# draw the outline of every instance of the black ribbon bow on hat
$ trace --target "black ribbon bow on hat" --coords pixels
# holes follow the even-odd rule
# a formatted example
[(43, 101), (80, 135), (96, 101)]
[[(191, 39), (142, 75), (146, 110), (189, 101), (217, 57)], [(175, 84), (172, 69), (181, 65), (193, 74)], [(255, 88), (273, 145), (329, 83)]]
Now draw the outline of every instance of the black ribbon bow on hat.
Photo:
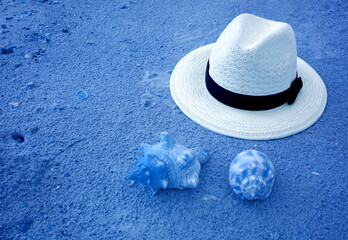
[(303, 86), (302, 78), (296, 75), (296, 79), (292, 82), (290, 87), (286, 90), (282, 92), (276, 94), (264, 96), (254, 96), (239, 94), (228, 90), (222, 87), (215, 82), (211, 77), (209, 73), (209, 69), (210, 65), (208, 60), (206, 71), (206, 85), (207, 89), (212, 96), (219, 101), (224, 104), (236, 108), (246, 110), (266, 110), (275, 108), (287, 102), (290, 105), (294, 103), (296, 99), (299, 92)]
[(294, 103), (296, 99), (299, 92), (303, 86), (303, 83), (301, 77), (296, 76), (296, 78), (292, 83), (289, 89), (288, 88), (289, 93), (288, 98), (288, 104), (290, 105)]

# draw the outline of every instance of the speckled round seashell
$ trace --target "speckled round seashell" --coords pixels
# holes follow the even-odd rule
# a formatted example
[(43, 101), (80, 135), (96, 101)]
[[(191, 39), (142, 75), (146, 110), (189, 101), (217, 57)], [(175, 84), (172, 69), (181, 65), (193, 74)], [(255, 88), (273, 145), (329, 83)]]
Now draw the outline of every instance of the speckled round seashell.
[(199, 176), (201, 168), (201, 164), (205, 163), (208, 159), (208, 151), (202, 148), (194, 148), (190, 149), (181, 145), (175, 143), (175, 142), (167, 133), (163, 132), (160, 136), (160, 143), (152, 146), (148, 144), (141, 144), (140, 149), (144, 152), (144, 156), (138, 157), (138, 164), (133, 169), (131, 173), (128, 177), (128, 179), (133, 180), (145, 186), (150, 186), (154, 193), (161, 189), (174, 188), (182, 189), (189, 188), (194, 188), (198, 186), (199, 180)]
[(229, 173), (229, 180), (230, 184), (234, 191), (240, 198), (244, 199), (253, 200), (258, 199), (263, 200), (267, 198), (270, 194), (272, 190), (275, 177), (275, 170), (273, 165), (269, 158), (264, 154), (256, 150), (246, 150), (237, 155), (232, 162), (230, 166)]

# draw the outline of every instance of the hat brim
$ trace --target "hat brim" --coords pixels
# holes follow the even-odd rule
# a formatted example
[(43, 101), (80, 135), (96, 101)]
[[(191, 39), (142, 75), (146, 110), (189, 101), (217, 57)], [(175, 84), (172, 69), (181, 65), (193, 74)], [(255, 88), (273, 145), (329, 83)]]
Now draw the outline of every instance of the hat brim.
[(316, 122), (322, 114), (325, 108), (327, 99), (327, 94), (325, 85), (321, 78), (312, 67), (300, 58), (297, 59), (298, 76), (302, 77), (303, 86), (297, 97), (295, 102), (291, 105), (285, 104), (273, 109), (262, 111), (252, 111), (236, 109), (221, 103), (209, 94), (205, 84), (205, 73), (208, 59), (214, 44), (209, 44), (193, 51), (186, 55), (176, 66), (171, 76), (170, 83), (170, 88), (173, 99), (181, 110), (190, 118), (197, 123), (206, 128), (218, 133), (229, 136), (243, 139), (258, 140), (263, 140), (281, 138), (300, 132), (306, 129)]

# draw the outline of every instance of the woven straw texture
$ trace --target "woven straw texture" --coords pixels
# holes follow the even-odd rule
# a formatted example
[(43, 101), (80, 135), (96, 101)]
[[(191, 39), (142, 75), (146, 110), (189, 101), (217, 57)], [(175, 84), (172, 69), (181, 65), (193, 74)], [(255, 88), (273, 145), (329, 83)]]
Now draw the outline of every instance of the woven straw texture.
[(276, 94), (289, 88), (292, 82), (296, 77), (297, 52), (295, 35), (290, 25), (286, 23), (273, 21), (262, 18), (249, 14), (241, 14), (234, 19), (225, 29), (221, 34), (215, 44), (209, 59), (210, 65), (210, 69), (209, 73), (216, 83), (227, 90), (246, 95), (260, 96)]
[(211, 96), (205, 86), (205, 74), (206, 66), (214, 44), (209, 44), (193, 51), (188, 54), (178, 63), (173, 72), (170, 81), (170, 88), (173, 99), (181, 110), (190, 118), (202, 126), (213, 131), (225, 135), (245, 139), (263, 140), (280, 138), (288, 136), (302, 131), (309, 127), (316, 122), (323, 112), (326, 106), (327, 94), (325, 85), (319, 75), (305, 62), (301, 59), (297, 57), (297, 71), (303, 82), (303, 87), (299, 93), (295, 102), (291, 105), (285, 104), (274, 109), (262, 111), (249, 111), (237, 109), (228, 106), (221, 103)]

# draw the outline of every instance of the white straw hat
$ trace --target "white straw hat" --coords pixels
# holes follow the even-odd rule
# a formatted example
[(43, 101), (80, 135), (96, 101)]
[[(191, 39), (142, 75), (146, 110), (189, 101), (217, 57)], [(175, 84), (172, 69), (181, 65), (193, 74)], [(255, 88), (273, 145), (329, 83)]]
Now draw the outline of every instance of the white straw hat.
[(171, 94), (178, 107), (190, 118), (202, 126), (221, 134), (244, 139), (266, 140), (285, 137), (303, 131), (317, 121), (325, 109), (327, 97), (326, 88), (320, 76), (304, 61), (297, 57), (296, 40), (290, 24), (268, 20), (249, 14), (242, 14), (235, 18), (226, 28), (215, 43), (204, 46), (189, 53), (177, 64), (171, 76), (170, 83)]

